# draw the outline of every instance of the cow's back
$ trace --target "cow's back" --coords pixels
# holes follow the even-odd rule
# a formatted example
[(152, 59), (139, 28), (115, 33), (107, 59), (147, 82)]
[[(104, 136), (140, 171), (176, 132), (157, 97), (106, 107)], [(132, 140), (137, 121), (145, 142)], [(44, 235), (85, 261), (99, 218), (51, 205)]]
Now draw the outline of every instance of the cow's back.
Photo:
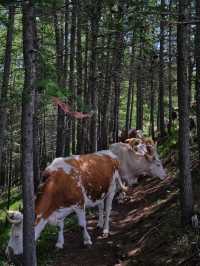
[(81, 155), (77, 158), (70, 158), (65, 161), (75, 168), (80, 172), (81, 182), (87, 195), (91, 200), (95, 201), (101, 199), (101, 197), (107, 193), (111, 183), (114, 175), (117, 170), (118, 172), (119, 165), (119, 161), (106, 154), (98, 153), (93, 154)]

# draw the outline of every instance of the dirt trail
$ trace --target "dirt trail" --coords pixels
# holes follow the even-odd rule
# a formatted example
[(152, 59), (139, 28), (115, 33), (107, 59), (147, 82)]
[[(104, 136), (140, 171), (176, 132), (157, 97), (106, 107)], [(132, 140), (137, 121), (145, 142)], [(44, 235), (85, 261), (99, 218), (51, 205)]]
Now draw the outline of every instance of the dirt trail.
[[(69, 231), (65, 232), (65, 244), (63, 252), (58, 258), (56, 266), (102, 266), (125, 265), (134, 265), (143, 266), (141, 265), (153, 266), (152, 262), (148, 262), (148, 253), (151, 258), (151, 252), (156, 249), (162, 248), (162, 246), (167, 244), (166, 240), (162, 240), (159, 235), (159, 225), (164, 222), (162, 217), (166, 216), (166, 210), (169, 210), (177, 198), (178, 193), (175, 180), (169, 177), (163, 181), (148, 179), (143, 180), (134, 188), (129, 189), (124, 204), (118, 204), (114, 201), (111, 217), (111, 235), (107, 238), (103, 238), (96, 228), (97, 219), (94, 215), (88, 216), (88, 228), (93, 240), (93, 246), (90, 248), (85, 248), (81, 247), (82, 240), (80, 232), (77, 230)], [(145, 249), (146, 262), (140, 262), (138, 257)], [(166, 265), (162, 264), (156, 263), (155, 265)]]

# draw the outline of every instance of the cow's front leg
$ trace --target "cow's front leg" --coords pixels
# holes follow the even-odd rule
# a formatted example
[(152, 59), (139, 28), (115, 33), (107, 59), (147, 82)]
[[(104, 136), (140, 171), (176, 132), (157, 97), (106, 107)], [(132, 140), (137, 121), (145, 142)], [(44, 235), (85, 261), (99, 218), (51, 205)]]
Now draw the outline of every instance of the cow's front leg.
[(90, 236), (87, 230), (86, 222), (85, 207), (84, 209), (78, 208), (76, 210), (75, 208), (76, 216), (77, 214), (79, 224), (83, 231), (84, 246), (85, 245), (92, 245), (91, 237)]
[(98, 207), (99, 211), (99, 219), (97, 225), (97, 227), (102, 228), (103, 228), (104, 224), (104, 200), (103, 200), (99, 203)]
[(106, 199), (106, 203), (105, 216), (105, 221), (103, 229), (103, 235), (107, 237), (109, 233), (109, 219), (112, 207), (112, 203), (116, 190), (116, 184), (114, 181), (111, 186), (109, 190), (108, 195)]
[(64, 244), (64, 219), (63, 219), (59, 221), (58, 224), (59, 228), (58, 239), (56, 245), (57, 248), (62, 249)]

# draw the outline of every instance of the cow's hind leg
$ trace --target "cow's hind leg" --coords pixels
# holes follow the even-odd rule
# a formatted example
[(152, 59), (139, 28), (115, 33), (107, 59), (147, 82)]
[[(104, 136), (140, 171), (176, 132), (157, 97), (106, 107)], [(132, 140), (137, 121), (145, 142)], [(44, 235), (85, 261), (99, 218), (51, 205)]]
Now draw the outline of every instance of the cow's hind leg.
[(85, 245), (92, 245), (92, 242), (89, 234), (87, 230), (86, 221), (85, 209), (77, 208), (76, 210), (75, 208), (76, 216), (77, 214), (79, 224), (83, 231), (84, 246)]
[(115, 182), (112, 182), (112, 183), (109, 190), (108, 195), (106, 199), (106, 203), (105, 216), (105, 221), (103, 229), (103, 234), (104, 236), (108, 236), (109, 232), (109, 219), (112, 207), (112, 203), (116, 190), (116, 183), (114, 179), (113, 181)]
[(59, 229), (58, 238), (56, 245), (57, 248), (62, 249), (64, 244), (64, 218), (58, 222)]
[(97, 227), (102, 228), (103, 228), (104, 224), (104, 200), (103, 200), (99, 203), (98, 207), (99, 211), (99, 218), (98, 222)]

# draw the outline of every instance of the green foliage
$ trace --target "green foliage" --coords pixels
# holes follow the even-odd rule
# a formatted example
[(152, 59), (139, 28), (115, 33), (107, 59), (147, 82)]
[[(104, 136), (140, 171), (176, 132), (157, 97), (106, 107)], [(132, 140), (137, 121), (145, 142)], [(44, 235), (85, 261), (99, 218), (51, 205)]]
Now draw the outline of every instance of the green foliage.
[(40, 81), (39, 80), (38, 85), (40, 89), (45, 91), (47, 96), (52, 96), (59, 97), (59, 98), (64, 100), (68, 95), (69, 97), (69, 93), (66, 92), (68, 91), (64, 88), (59, 87), (57, 83), (54, 81), (50, 79), (44, 79)]
[(168, 156), (172, 150), (177, 150), (178, 140), (178, 126), (175, 124), (174, 124), (171, 130), (171, 134), (167, 136), (167, 137), (163, 143), (158, 147), (158, 151), (162, 158), (166, 158), (167, 154)]

